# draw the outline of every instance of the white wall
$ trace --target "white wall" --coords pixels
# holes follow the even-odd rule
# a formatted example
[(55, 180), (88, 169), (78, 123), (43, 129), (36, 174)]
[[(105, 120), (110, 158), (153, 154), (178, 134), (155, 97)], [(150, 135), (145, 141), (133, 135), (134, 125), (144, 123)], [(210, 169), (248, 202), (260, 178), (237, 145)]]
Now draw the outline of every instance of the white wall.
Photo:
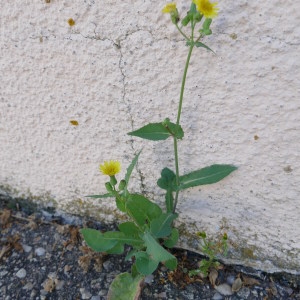
[[(125, 170), (136, 152), (143, 148), (141, 159), (131, 185), (133, 190), (146, 193), (157, 201), (161, 201), (163, 197), (156, 184), (161, 168), (167, 166), (173, 169), (172, 142), (149, 142), (129, 137), (126, 133), (150, 122), (158, 122), (167, 117), (175, 120), (182, 73), (188, 49), (166, 15), (160, 13), (165, 1), (103, 1), (83, 0), (65, 1), (51, 0), (49, 4), (41, 0), (1, 2), (0, 61), (1, 68), (0, 93), (0, 183), (2, 192), (18, 195), (73, 213), (80, 213), (103, 218), (114, 208), (111, 200), (105, 200), (100, 204), (83, 196), (105, 192), (103, 185), (106, 179), (98, 170), (99, 163), (106, 159), (120, 159)], [(227, 230), (232, 246), (229, 261), (242, 263), (269, 271), (283, 270), (299, 272), (300, 243), (299, 198), (300, 158), (299, 52), (300, 24), (297, 1), (288, 0), (282, 5), (281, 1), (238, 1), (220, 1), (220, 15), (212, 24), (213, 35), (204, 40), (217, 54), (199, 48), (194, 51), (189, 71), (183, 108), (182, 125), (185, 131), (185, 138), (179, 145), (181, 173), (186, 172), (215, 163), (232, 163), (240, 168), (223, 181), (214, 185), (194, 188), (182, 194), (178, 208), (182, 213), (181, 220), (187, 222), (186, 233), (181, 245), (197, 250), (197, 244), (191, 237), (196, 230), (206, 230), (211, 237)], [(188, 10), (190, 2), (178, 1), (178, 8), (182, 13)], [(67, 21), (72, 17), (77, 24), (71, 28)], [(69, 120), (78, 120), (79, 126), (72, 126)]]

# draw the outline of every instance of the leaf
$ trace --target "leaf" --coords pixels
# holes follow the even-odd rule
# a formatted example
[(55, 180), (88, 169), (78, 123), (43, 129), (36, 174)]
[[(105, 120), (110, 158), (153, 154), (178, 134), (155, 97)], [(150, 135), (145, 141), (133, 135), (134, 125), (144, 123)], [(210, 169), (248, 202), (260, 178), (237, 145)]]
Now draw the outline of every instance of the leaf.
[(175, 246), (179, 238), (179, 232), (177, 228), (172, 228), (172, 231), (170, 237), (164, 241), (164, 245), (169, 248), (171, 248)]
[(136, 256), (136, 265), (138, 272), (139, 272), (144, 275), (149, 275), (153, 273), (157, 268), (159, 263), (159, 261), (155, 260), (147, 253), (143, 251), (139, 251), (141, 252), (136, 253), (135, 258)]
[(158, 205), (152, 202), (145, 197), (141, 195), (137, 194), (131, 194), (129, 199), (127, 200), (126, 204), (126, 208), (127, 212), (129, 215), (135, 222), (138, 226), (142, 226), (146, 224), (151, 222), (154, 219), (158, 217), (162, 214), (162, 210), (161, 209)]
[(171, 189), (168, 189), (165, 196), (165, 200), (167, 212), (169, 213), (173, 211), (173, 206), (174, 200), (173, 193)]
[(178, 139), (182, 139), (184, 137), (184, 133), (182, 128), (181, 126), (171, 122), (169, 118), (166, 118), (162, 123), (165, 128), (167, 128), (168, 132), (170, 132), (170, 135), (176, 137)]
[(161, 140), (165, 140), (170, 136), (171, 136), (170, 132), (168, 131), (166, 127), (164, 127), (162, 123), (150, 123), (139, 129), (128, 133), (128, 135), (135, 136), (146, 139), (156, 141)]
[(128, 183), (132, 172), (138, 160), (140, 154), (142, 150), (140, 150), (136, 156), (134, 158), (129, 166), (128, 166), (125, 177), (126, 184), (126, 188), (127, 190)]
[(149, 255), (154, 260), (158, 262), (162, 262), (166, 264), (166, 266), (172, 270), (176, 268), (177, 264), (177, 259), (160, 245), (156, 240), (151, 234), (150, 232), (146, 232), (142, 237), (144, 241), (147, 248), (146, 251)]
[(82, 234), (87, 245), (95, 251), (98, 252), (103, 252), (112, 249), (119, 242), (115, 239), (117, 238), (109, 237), (104, 238), (104, 235), (99, 231), (94, 229), (84, 228), (80, 230)]
[(232, 165), (223, 165), (215, 164), (190, 173), (182, 176), (181, 175), (179, 179), (180, 183), (179, 190), (181, 190), (192, 187), (201, 185), (212, 184), (217, 182), (221, 180), (227, 176), (232, 172), (238, 168)]
[(118, 225), (120, 231), (124, 233), (126, 235), (138, 236), (139, 232), (139, 228), (133, 223), (135, 222), (125, 222)]
[(107, 194), (99, 195), (88, 195), (85, 197), (96, 198), (106, 198), (113, 197), (115, 196), (110, 193), (105, 193)]
[(174, 184), (176, 176), (174, 172), (168, 168), (164, 168), (161, 172), (161, 178), (158, 179), (157, 184), (159, 187), (166, 190), (170, 189), (174, 191), (176, 190), (176, 186)]
[(177, 214), (167, 213), (162, 213), (158, 218), (151, 221), (150, 226), (150, 231), (153, 235), (154, 237), (159, 238), (165, 237), (170, 235), (172, 231), (172, 225), (173, 221), (179, 216)]
[(122, 300), (126, 299), (131, 300), (138, 300), (141, 292), (141, 288), (143, 280), (144, 280), (144, 276), (140, 275), (138, 275), (134, 277), (129, 273), (125, 272), (127, 273), (122, 273), (116, 276), (109, 288), (108, 294), (107, 296), (107, 300)]
[(215, 55), (215, 52), (213, 50), (203, 43), (198, 41), (199, 42), (195, 42), (195, 46), (199, 48), (200, 47), (202, 47), (214, 53)]
[(131, 236), (127, 236), (122, 232), (114, 231), (110, 231), (103, 233), (99, 231), (94, 229), (85, 228), (80, 230), (84, 237), (85, 241), (90, 248), (97, 252), (107, 252), (116, 247), (115, 250), (120, 249), (121, 245), (116, 246), (118, 243), (131, 245), (140, 244), (142, 243), (141, 239), (132, 237)]
[(218, 272), (215, 268), (211, 268), (213, 269), (210, 269), (209, 274), (209, 280), (212, 286), (215, 287), (217, 278), (218, 278)]

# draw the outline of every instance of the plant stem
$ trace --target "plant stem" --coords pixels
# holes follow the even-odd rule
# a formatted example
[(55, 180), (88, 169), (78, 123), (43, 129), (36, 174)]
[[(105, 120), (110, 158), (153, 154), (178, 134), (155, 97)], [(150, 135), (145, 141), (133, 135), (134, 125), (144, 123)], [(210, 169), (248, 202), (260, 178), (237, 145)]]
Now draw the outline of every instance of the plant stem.
[[(193, 35), (192, 33), (191, 43), (188, 54), (186, 62), (183, 76), (182, 81), (180, 95), (180, 99), (178, 109), (177, 119), (176, 123), (177, 127), (179, 125), (182, 108), (183, 101), (183, 97), (186, 79), (187, 73), (192, 52), (194, 45), (193, 39)], [(176, 179), (176, 185), (178, 188), (180, 183), (179, 180), (179, 169), (178, 150), (177, 139), (174, 135), (173, 141), (174, 139), (174, 151), (175, 159)], [(178, 200), (179, 192), (179, 190), (177, 190), (175, 196), (175, 198), (173, 208), (173, 213), (175, 213), (176, 208)]]

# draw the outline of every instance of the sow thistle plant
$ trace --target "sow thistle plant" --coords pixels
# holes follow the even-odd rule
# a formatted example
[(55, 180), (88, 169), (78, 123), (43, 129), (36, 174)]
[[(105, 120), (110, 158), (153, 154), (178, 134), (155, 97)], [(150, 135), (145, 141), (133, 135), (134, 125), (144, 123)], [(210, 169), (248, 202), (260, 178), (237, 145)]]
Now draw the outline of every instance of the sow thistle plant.
[(185, 174), (181, 175), (179, 169), (178, 141), (184, 137), (184, 132), (180, 122), (185, 84), (190, 60), (194, 47), (213, 51), (201, 41), (204, 37), (212, 34), (210, 27), (213, 19), (218, 13), (217, 3), (212, 3), (208, 0), (193, 0), (189, 10), (185, 16), (181, 18), (175, 3), (168, 3), (161, 12), (169, 14), (171, 21), (183, 37), (188, 48), (188, 53), (182, 80), (176, 121), (172, 122), (168, 117), (157, 123), (150, 123), (128, 134), (132, 136), (154, 141), (165, 140), (169, 138), (173, 139), (174, 149), (174, 171), (168, 168), (162, 169), (161, 176), (157, 181), (157, 185), (165, 191), (165, 208), (163, 209), (155, 203), (143, 195), (129, 191), (128, 186), (130, 178), (141, 152), (136, 155), (128, 167), (124, 178), (118, 182), (116, 176), (121, 170), (120, 162), (111, 160), (100, 165), (100, 171), (110, 179), (105, 185), (107, 193), (102, 195), (94, 195), (89, 197), (98, 198), (114, 197), (116, 201), (117, 208), (127, 216), (128, 221), (118, 225), (119, 231), (109, 231), (103, 233), (97, 230), (85, 228), (81, 230), (87, 245), (96, 251), (111, 254), (123, 254), (126, 245), (131, 247), (125, 259), (133, 261), (131, 272), (118, 275), (113, 282), (110, 289), (108, 299), (135, 299), (140, 284), (144, 277), (152, 273), (162, 264), (171, 270), (177, 269), (177, 259), (167, 250), (175, 246), (179, 237), (179, 232), (174, 226), (174, 222), (178, 215), (176, 211), (180, 191), (197, 186), (216, 183), (234, 171), (236, 167), (232, 165), (216, 164)]

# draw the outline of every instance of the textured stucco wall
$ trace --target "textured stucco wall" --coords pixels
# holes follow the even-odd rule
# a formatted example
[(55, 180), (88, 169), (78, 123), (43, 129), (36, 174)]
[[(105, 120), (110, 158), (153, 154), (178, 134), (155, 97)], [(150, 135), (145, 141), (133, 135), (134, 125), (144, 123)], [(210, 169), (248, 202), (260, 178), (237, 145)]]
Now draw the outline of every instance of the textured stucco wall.
[[(138, 150), (144, 148), (131, 185), (136, 191), (146, 193), (159, 202), (162, 198), (156, 184), (162, 166), (173, 168), (172, 141), (154, 143), (130, 138), (126, 133), (147, 123), (160, 121), (166, 117), (175, 119), (182, 72), (187, 53), (184, 43), (167, 17), (160, 13), (165, 1), (112, 1), (75, 0), (71, 1), (14, 0), (1, 2), (0, 23), (1, 74), (0, 87), (0, 183), (2, 192), (22, 195), (72, 213), (81, 213), (104, 217), (114, 207), (109, 199), (98, 204), (83, 195), (104, 192), (103, 182), (107, 179), (98, 172), (98, 165), (105, 159), (120, 159), (125, 168)], [(183, 108), (182, 125), (186, 134), (184, 140), (179, 143), (181, 173), (186, 172), (214, 163), (233, 163), (240, 169), (220, 183), (190, 190), (182, 194), (178, 209), (182, 212), (181, 220), (188, 223), (182, 245), (197, 250), (197, 245), (190, 236), (197, 230), (206, 230), (211, 237), (226, 229), (232, 245), (229, 261), (242, 263), (269, 271), (284, 270), (296, 273), (300, 268), (300, 183), (300, 148), (299, 55), (300, 21), (297, 1), (287, 0), (283, 7), (280, 1), (226, 1), (219, 2), (220, 14), (212, 26), (214, 34), (206, 39), (206, 43), (215, 51), (216, 56), (204, 50), (195, 49), (189, 71)], [(190, 3), (185, 1), (177, 1), (180, 12), (187, 11)], [(71, 28), (66, 21), (72, 17), (77, 24)], [(72, 126), (69, 120), (78, 120), (79, 126)]]

